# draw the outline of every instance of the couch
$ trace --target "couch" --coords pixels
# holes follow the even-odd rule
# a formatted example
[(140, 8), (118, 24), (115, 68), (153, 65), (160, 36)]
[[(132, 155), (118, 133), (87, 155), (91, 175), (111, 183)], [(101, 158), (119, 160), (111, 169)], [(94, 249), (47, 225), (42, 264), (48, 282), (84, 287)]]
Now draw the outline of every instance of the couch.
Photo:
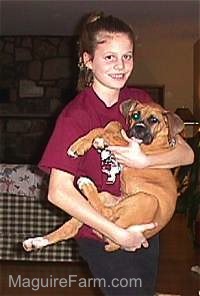
[(67, 214), (57, 208), (48, 202), (47, 198), (48, 176), (33, 165), (23, 164), (0, 164), (0, 260), (17, 260), (40, 261), (79, 261), (80, 259), (75, 240), (71, 239), (67, 241), (63, 241), (38, 251), (28, 253), (23, 250), (22, 245), (23, 240), (29, 237), (40, 236), (52, 231), (62, 224), (65, 221), (70, 218)]

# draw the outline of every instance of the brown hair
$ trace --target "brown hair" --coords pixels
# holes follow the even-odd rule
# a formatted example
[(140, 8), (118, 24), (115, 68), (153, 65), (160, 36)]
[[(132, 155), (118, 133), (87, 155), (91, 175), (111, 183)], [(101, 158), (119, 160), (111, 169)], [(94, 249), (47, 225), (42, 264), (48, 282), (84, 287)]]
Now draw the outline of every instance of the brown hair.
[(93, 81), (93, 75), (92, 70), (86, 67), (83, 60), (83, 53), (86, 52), (93, 58), (97, 44), (102, 42), (102, 40), (98, 40), (99, 32), (118, 33), (126, 33), (131, 41), (132, 41), (134, 45), (134, 34), (132, 28), (122, 20), (111, 15), (106, 16), (101, 12), (99, 13), (92, 13), (85, 16), (82, 20), (78, 29), (79, 31), (78, 51), (79, 63), (79, 67), (78, 90), (82, 90), (87, 86), (91, 86)]

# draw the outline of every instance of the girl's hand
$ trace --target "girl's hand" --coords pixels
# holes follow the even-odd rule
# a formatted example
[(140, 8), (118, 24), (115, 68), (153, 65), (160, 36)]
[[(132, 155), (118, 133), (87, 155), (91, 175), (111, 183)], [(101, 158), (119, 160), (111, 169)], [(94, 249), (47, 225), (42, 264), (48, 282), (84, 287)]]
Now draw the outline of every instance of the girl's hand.
[(121, 131), (123, 138), (130, 144), (127, 146), (109, 146), (108, 148), (115, 156), (117, 161), (121, 164), (129, 167), (140, 168), (144, 168), (148, 166), (148, 156), (143, 153), (140, 147), (140, 144), (141, 140), (135, 138), (131, 139), (128, 138), (124, 130)]
[(151, 223), (147, 224), (135, 225), (129, 227), (126, 229), (124, 231), (123, 235), (119, 237), (118, 238), (116, 242), (121, 246), (121, 249), (123, 249), (127, 251), (135, 251), (140, 248), (143, 247), (147, 248), (149, 245), (144, 235), (143, 234), (144, 231), (153, 229), (158, 225), (155, 223)]

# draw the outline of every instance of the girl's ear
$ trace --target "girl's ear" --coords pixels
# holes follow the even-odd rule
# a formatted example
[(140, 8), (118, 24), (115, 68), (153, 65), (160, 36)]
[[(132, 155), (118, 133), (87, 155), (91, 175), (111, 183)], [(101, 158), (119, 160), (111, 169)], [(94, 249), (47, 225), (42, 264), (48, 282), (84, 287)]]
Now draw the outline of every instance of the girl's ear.
[(84, 52), (83, 55), (83, 60), (85, 67), (86, 67), (92, 70), (92, 58), (90, 54), (86, 52)]

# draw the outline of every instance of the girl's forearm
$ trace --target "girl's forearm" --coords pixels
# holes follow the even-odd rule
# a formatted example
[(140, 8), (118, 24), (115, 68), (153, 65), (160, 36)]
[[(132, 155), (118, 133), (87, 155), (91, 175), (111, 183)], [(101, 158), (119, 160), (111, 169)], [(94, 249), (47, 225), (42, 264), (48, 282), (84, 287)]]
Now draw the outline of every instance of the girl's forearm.
[(172, 168), (185, 165), (191, 164), (194, 160), (194, 154), (192, 150), (188, 144), (180, 137), (178, 135), (177, 139), (177, 143), (176, 146), (173, 150), (156, 155), (147, 156), (147, 167), (156, 168)]

